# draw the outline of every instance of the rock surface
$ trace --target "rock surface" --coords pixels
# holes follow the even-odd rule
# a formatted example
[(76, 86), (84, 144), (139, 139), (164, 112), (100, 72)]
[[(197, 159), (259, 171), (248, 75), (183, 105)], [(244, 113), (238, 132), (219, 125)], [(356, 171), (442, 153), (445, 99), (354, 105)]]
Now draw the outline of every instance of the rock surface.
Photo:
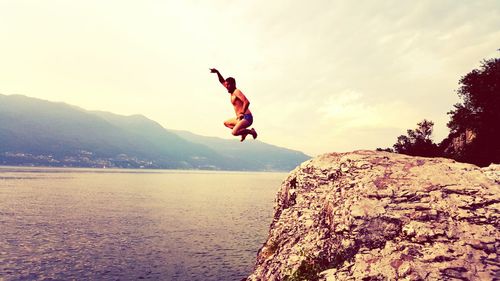
[(493, 165), (484, 169), (442, 158), (422, 158), (390, 153), (369, 151), (357, 151), (352, 153), (323, 155), (305, 162), (290, 173), (277, 194), (274, 219), (270, 227), (268, 240), (259, 251), (254, 272), (248, 277), (247, 281), (341, 280), (500, 280), (500, 165)]

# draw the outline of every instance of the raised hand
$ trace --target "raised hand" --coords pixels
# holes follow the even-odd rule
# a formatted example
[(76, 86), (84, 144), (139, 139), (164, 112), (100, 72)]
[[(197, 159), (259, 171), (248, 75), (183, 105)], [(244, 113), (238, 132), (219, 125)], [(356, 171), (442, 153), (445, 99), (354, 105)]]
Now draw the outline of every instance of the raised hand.
[(214, 68), (210, 68), (210, 72), (213, 73), (218, 73), (218, 70)]

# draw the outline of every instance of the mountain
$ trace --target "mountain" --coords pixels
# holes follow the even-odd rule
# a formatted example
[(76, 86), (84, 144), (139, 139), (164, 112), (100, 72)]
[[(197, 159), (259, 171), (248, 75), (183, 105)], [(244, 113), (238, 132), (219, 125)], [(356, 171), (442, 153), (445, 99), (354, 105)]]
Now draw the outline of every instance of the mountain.
[(210, 144), (217, 142), (227, 143), (232, 141), (212, 138), (208, 145), (202, 141), (209, 138), (185, 132), (179, 133), (165, 129), (159, 124), (141, 115), (125, 116), (99, 111), (88, 111), (68, 104), (51, 102), (19, 95), (0, 95), (0, 165), (27, 165), (97, 167), (164, 168), (188, 169), (243, 170), (290, 170), (308, 157), (301, 153), (261, 143), (251, 145), (247, 143), (224, 151)]
[(250, 141), (245, 143), (244, 145), (238, 140), (220, 139), (222, 138), (200, 136), (187, 131), (169, 130), (172, 132), (189, 141), (194, 143), (203, 144), (219, 154), (229, 159), (232, 159), (232, 162), (255, 163), (263, 167), (268, 170), (276, 169), (276, 167), (281, 167), (285, 170), (291, 170), (304, 161), (310, 158), (310, 157), (301, 152), (275, 146), (256, 140), (251, 140), (251, 136), (248, 137)]

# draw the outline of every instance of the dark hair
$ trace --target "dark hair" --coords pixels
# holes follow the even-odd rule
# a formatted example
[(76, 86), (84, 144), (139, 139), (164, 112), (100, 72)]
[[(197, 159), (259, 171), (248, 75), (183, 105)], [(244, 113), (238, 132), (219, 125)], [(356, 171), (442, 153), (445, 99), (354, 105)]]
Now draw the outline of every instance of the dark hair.
[(235, 80), (233, 77), (227, 77), (225, 81), (231, 84), (236, 85), (236, 81)]

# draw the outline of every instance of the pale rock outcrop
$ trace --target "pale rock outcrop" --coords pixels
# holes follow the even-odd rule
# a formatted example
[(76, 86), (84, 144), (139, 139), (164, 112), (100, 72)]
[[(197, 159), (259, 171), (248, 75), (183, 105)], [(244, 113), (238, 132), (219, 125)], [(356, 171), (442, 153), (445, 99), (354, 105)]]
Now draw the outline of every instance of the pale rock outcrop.
[(267, 242), (259, 251), (254, 272), (248, 277), (248, 281), (335, 280), (491, 280), (500, 279), (500, 184), (500, 165), (493, 165), (484, 169), (442, 158), (422, 158), (382, 152), (366, 151), (357, 151), (352, 153), (323, 155), (303, 163), (293, 171), (283, 183), (277, 195), (274, 219), (271, 225)]
[(444, 142), (445, 146), (444, 147), (444, 153), (447, 155), (459, 155), (467, 146), (471, 145), (474, 140), (476, 139), (477, 135), (473, 129), (465, 129), (464, 131), (451, 134), (448, 137)]

